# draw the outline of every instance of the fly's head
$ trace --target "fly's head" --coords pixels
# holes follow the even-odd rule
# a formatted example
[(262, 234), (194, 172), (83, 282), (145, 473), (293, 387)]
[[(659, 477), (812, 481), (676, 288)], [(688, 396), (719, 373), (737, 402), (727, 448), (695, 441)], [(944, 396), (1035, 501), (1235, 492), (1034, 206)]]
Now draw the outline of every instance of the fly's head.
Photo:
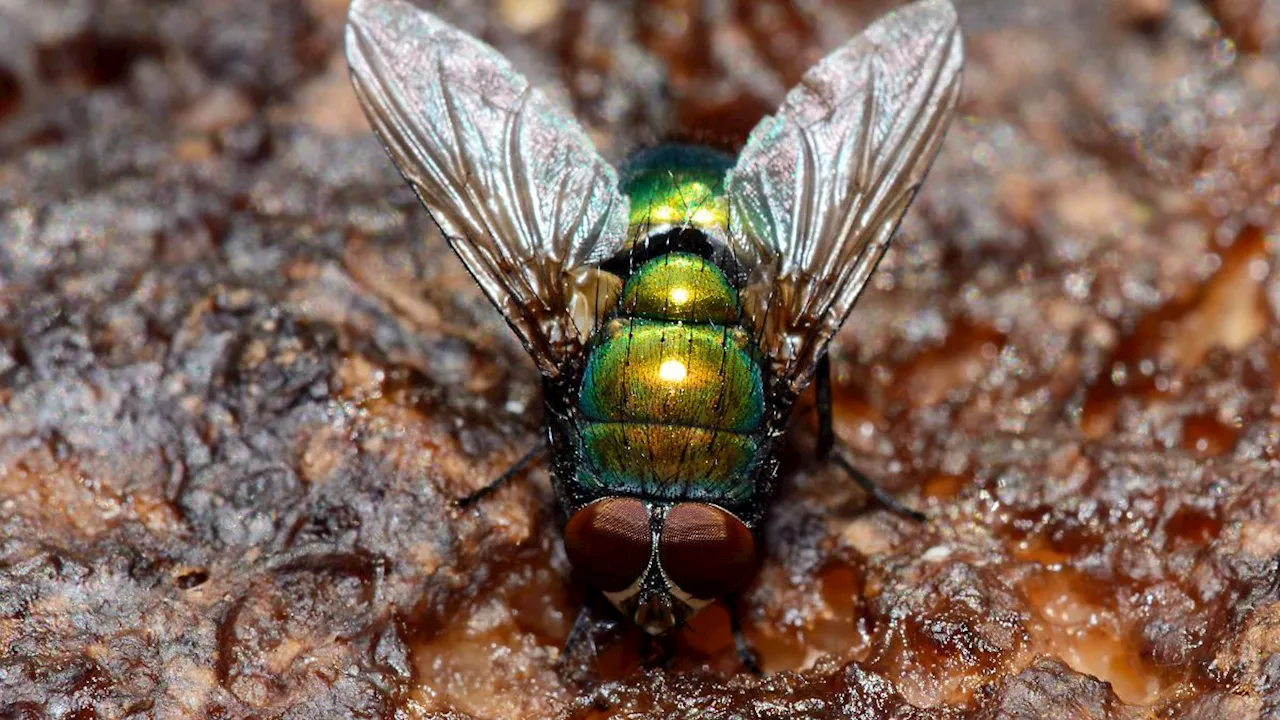
[(631, 497), (611, 496), (593, 501), (574, 512), (564, 529), (565, 549), (573, 565), (623, 613), (651, 635), (662, 635), (680, 626), (691, 614), (742, 585), (755, 567), (755, 540), (749, 527), (733, 513), (717, 505), (698, 502), (653, 503)]

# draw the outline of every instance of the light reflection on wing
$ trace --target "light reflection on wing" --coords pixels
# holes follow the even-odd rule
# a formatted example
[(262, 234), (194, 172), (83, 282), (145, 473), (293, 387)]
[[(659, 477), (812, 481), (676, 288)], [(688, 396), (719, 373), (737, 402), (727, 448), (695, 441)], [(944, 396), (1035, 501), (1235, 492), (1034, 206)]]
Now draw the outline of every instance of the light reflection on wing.
[(775, 374), (799, 393), (870, 277), (925, 176), (944, 135), (959, 94), (964, 55), (956, 12), (948, 0), (923, 0), (890, 13), (812, 68), (788, 95), (778, 113), (757, 125), (728, 179), (731, 222), (730, 241), (736, 254), (753, 270), (743, 301)]
[(578, 124), (556, 108), (495, 50), (404, 0), (354, 0), (350, 11), (345, 46), (356, 92), (379, 138), (469, 271), (513, 327), (545, 376), (557, 377), (580, 349), (583, 332), (591, 329), (601, 297), (615, 291), (601, 274), (585, 266), (615, 253), (626, 238), (627, 202), (618, 189), (615, 171), (599, 156)]

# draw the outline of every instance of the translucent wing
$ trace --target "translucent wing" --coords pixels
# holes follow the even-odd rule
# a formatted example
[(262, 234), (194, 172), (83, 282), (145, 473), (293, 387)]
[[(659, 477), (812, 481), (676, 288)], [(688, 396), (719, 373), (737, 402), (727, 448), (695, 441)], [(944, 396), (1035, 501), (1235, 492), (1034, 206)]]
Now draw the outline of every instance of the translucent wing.
[(963, 53), (957, 17), (949, 0), (923, 0), (885, 16), (811, 69), (788, 95), (777, 114), (762, 121), (753, 131), (728, 180), (731, 246), (754, 271), (744, 294), (744, 304), (777, 376), (799, 392), (868, 280), (919, 187), (943, 137), (959, 93)]
[(403, 0), (354, 0), (348, 19), (346, 50), (357, 95), (383, 144), (477, 282), (514, 328), (544, 374), (554, 378), (564, 370), (564, 360), (580, 349), (580, 331), (574, 321), (574, 305), (586, 302), (581, 295), (596, 287), (583, 279), (584, 266), (616, 252), (625, 237), (627, 210), (614, 170), (599, 157), (577, 122), (557, 110), (492, 48)]

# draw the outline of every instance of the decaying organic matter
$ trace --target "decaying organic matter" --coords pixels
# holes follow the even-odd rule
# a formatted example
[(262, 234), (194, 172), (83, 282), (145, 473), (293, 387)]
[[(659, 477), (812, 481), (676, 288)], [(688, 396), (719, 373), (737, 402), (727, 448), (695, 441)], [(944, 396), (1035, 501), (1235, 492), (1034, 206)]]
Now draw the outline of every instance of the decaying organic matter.
[[(568, 570), (544, 468), (466, 512), (452, 504), (523, 455), (540, 433), (538, 374), (394, 173), (353, 102), (339, 45), (345, 4), (339, 0), (86, 1), (0, 4), (0, 717), (601, 717), (1022, 718), (1264, 718), (1280, 714), (1280, 278), (1275, 268), (1280, 229), (1280, 12), (1273, 3), (1173, 0), (959, 2), (969, 61), (960, 115), (897, 244), (837, 343), (837, 431), (867, 472), (932, 516), (920, 525), (870, 506), (839, 470), (806, 461), (815, 428), (802, 398), (781, 496), (766, 527), (767, 559), (738, 604), (768, 676), (741, 674), (723, 606), (712, 606), (679, 635), (670, 667), (645, 667), (642, 631), (617, 623)], [(609, 158), (664, 136), (734, 147), (810, 63), (889, 4), (664, 1), (632, 5), (560, 0), (447, 4), (441, 13), (495, 45), (576, 112)], [(587, 646), (564, 658), (560, 648), (582, 603), (594, 606)]]

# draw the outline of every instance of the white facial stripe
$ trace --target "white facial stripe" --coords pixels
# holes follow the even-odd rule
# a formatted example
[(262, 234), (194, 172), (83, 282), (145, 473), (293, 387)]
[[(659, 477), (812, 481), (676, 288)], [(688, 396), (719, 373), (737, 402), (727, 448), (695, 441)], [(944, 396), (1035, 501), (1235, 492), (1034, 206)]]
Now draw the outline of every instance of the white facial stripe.
[[(624, 604), (638, 593), (651, 567), (659, 563), (657, 549), (658, 537), (656, 533), (651, 537), (651, 550), (648, 563), (632, 584), (623, 590), (610, 592), (602, 591), (603, 595), (618, 609), (626, 615)], [(651, 513), (655, 510), (650, 506)]]
[(612, 592), (602, 591), (602, 593), (614, 606), (625, 613), (624, 604), (638, 593), (647, 570), (630, 586), (624, 590)]
[[(714, 602), (714, 599), (701, 599), (693, 596), (676, 585), (662, 566), (659, 550), (660, 538), (660, 532), (655, 532), (652, 539), (649, 563), (632, 584), (623, 590), (610, 592), (602, 591), (603, 595), (620, 611), (626, 614), (625, 604), (637, 595), (645, 579), (651, 568), (656, 567), (661, 575), (664, 584), (670, 595), (693, 611), (699, 610)], [(651, 512), (657, 509), (651, 507)]]
[(712, 599), (704, 599), (696, 598), (677, 586), (663, 568), (655, 550), (650, 559), (650, 563), (635, 581), (628, 587), (620, 591), (608, 592), (601, 592), (614, 606), (625, 614), (626, 610), (625, 603), (637, 595), (650, 568), (656, 565), (666, 588), (671, 596), (694, 611), (700, 610), (715, 601)]

